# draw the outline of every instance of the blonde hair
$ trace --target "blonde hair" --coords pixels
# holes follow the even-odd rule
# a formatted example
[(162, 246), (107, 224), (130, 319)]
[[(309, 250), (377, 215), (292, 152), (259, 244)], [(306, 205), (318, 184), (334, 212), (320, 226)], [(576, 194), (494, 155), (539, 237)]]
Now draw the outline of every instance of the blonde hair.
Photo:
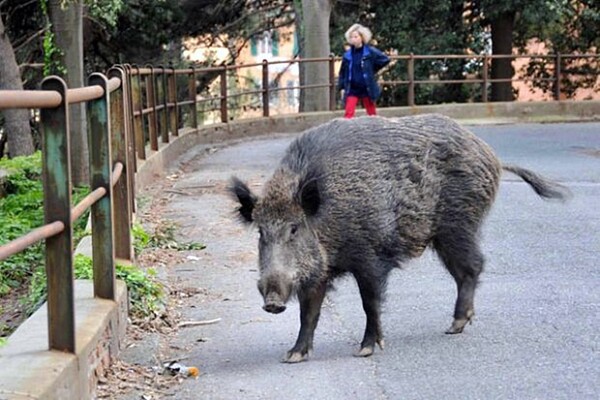
[(351, 26), (345, 33), (345, 38), (348, 43), (350, 43), (350, 35), (355, 31), (359, 33), (362, 38), (364, 44), (368, 44), (371, 40), (372, 36), (372, 32), (366, 27), (360, 24), (356, 23)]

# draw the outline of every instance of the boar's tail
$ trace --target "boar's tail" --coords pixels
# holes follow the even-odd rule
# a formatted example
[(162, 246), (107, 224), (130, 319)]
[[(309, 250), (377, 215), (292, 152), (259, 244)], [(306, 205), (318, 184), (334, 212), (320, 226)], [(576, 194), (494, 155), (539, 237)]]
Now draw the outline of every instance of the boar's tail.
[(564, 201), (571, 197), (572, 195), (569, 189), (565, 186), (547, 179), (529, 170), (513, 165), (502, 165), (503, 169), (517, 175), (530, 185), (538, 195), (545, 199), (556, 199)]

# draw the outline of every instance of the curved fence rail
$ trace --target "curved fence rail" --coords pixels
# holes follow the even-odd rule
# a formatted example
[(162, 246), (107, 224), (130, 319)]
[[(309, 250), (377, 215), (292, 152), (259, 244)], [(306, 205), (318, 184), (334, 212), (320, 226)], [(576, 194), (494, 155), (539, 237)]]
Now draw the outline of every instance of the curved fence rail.
[[(131, 233), (132, 214), (135, 210), (134, 193), (136, 164), (178, 135), (181, 128), (197, 129), (208, 113), (216, 113), (217, 117), (213, 122), (229, 123), (240, 108), (254, 111), (247, 116), (271, 116), (271, 96), (282, 91), (317, 90), (327, 91), (329, 111), (336, 110), (336, 72), (340, 59), (330, 58), (300, 59), (220, 67), (176, 69), (162, 66), (139, 67), (126, 64), (111, 68), (106, 74), (91, 74), (86, 87), (69, 89), (59, 77), (49, 77), (42, 82), (41, 90), (27, 91), (0, 90), (0, 109), (15, 108), (41, 109), (44, 203), (45, 224), (25, 235), (0, 247), (0, 261), (42, 240), (46, 241), (45, 263), (48, 281), (49, 348), (57, 350), (75, 352), (73, 273), (73, 242), (71, 224), (91, 207), (94, 284), (95, 297), (115, 299), (115, 259), (133, 260)], [(406, 62), (406, 79), (379, 83), (388, 86), (407, 86), (407, 105), (415, 105), (415, 87), (419, 85), (467, 83), (481, 85), (481, 101), (486, 102), (489, 85), (498, 82), (514, 82), (520, 79), (491, 79), (488, 72), (493, 58), (537, 58), (554, 60), (553, 70), (546, 73), (543, 79), (553, 84), (555, 100), (561, 98), (561, 81), (565, 75), (561, 65), (564, 59), (591, 59), (595, 62), (600, 61), (599, 55), (529, 55), (507, 56), (473, 55), (410, 55), (392, 56), (391, 66)], [(71, 208), (69, 105), (84, 102), (87, 108), (89, 160), (91, 193), (78, 204)], [(452, 59), (475, 60), (481, 63), (479, 73), (463, 80), (442, 80), (433, 75), (427, 80), (415, 79), (415, 61), (431, 62)], [(303, 63), (315, 63), (327, 70), (327, 81), (308, 85), (288, 85), (284, 89), (273, 84), (286, 70)], [(203, 88), (213, 88), (219, 95), (212, 95)], [(250, 76), (244, 85), (240, 83), (245, 76)], [(238, 103), (236, 108), (231, 106), (234, 101)]]

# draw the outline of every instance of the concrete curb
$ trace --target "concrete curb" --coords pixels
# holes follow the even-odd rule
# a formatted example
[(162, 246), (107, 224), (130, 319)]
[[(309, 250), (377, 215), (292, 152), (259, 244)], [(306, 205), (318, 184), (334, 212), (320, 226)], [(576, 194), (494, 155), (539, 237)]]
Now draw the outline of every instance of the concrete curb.
[(75, 280), (76, 333), (76, 354), (71, 354), (48, 350), (48, 322), (46, 303), (20, 326), (10, 337), (7, 344), (0, 351), (0, 399), (83, 399), (94, 398), (98, 376), (103, 376), (103, 370), (109, 367), (111, 361), (118, 353), (127, 326), (127, 289), (123, 282), (117, 281), (116, 301), (104, 300), (93, 297), (93, 281)]

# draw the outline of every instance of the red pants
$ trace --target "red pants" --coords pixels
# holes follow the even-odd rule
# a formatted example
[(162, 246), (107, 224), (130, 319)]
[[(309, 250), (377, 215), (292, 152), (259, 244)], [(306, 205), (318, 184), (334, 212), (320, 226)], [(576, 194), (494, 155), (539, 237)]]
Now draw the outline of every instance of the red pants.
[[(360, 97), (354, 96), (347, 96), (346, 100), (345, 109), (345, 113), (344, 118), (350, 118), (354, 117), (356, 106)], [(368, 115), (376, 115), (376, 111), (375, 104), (368, 96), (361, 98), (364, 106), (366, 110)]]

